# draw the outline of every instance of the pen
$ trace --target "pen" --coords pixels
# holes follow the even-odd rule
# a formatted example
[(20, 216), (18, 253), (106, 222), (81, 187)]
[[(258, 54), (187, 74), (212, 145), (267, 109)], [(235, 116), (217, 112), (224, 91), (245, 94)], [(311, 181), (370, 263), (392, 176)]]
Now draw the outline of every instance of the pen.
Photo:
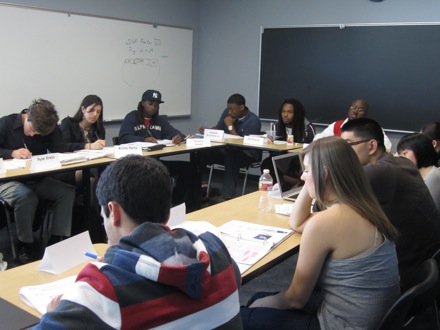
[(84, 255), (93, 259), (99, 259), (100, 257), (98, 255), (88, 252), (83, 252)]
[(184, 136), (186, 137), (182, 140), (185, 142), (191, 135), (186, 135), (188, 136)]

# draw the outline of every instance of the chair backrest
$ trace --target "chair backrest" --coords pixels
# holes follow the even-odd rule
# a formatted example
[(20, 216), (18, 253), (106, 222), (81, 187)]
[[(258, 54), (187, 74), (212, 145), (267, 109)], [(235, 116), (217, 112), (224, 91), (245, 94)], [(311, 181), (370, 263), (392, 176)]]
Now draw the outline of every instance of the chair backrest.
[(0, 229), (8, 225), (8, 221), (7, 220), (8, 215), (7, 212), (10, 212), (10, 207), (8, 203), (4, 200), (1, 197), (0, 199)]
[(437, 286), (438, 274), (438, 267), (436, 261), (431, 258), (422, 263), (418, 269), (415, 272), (410, 284), (410, 288), (404, 292), (398, 300), (392, 305), (383, 318), (377, 330), (387, 330), (402, 329), (409, 318), (419, 313), (430, 306), (435, 298), (436, 293), (433, 289)]
[(440, 306), (440, 249), (436, 251), (432, 257), (437, 263), (437, 264), (439, 271), (439, 278), (437, 282), (436, 294), (437, 306)]

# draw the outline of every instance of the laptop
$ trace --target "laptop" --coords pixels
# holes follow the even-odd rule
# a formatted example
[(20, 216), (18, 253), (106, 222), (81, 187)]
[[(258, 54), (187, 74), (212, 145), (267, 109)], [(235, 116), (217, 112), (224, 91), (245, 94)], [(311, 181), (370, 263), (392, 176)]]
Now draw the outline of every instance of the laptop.
[(291, 153), (287, 153), (280, 155), (272, 157), (272, 161), (275, 174), (281, 193), (283, 199), (291, 201), (295, 201), (298, 196), (302, 186), (304, 185), (304, 181), (300, 179), (303, 172), (303, 169), (299, 154)]

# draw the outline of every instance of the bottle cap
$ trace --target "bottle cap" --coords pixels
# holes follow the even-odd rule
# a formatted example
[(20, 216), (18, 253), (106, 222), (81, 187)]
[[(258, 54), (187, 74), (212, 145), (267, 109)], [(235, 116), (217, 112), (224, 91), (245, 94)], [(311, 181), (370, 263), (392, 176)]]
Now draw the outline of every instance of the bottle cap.
[(264, 173), (266, 174), (270, 172), (269, 169), (264, 169), (263, 172)]

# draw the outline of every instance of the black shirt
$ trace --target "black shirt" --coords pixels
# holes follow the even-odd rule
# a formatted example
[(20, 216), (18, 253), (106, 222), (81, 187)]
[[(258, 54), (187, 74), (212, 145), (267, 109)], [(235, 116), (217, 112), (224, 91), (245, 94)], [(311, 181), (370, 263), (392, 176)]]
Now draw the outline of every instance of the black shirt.
[(23, 148), (27, 148), (34, 155), (38, 155), (45, 154), (49, 152), (64, 152), (73, 151), (76, 150), (71, 148), (62, 140), (62, 134), (57, 126), (54, 131), (45, 136), (40, 135), (28, 136), (24, 135), (24, 129), (22, 119), (22, 114), (27, 113), (24, 109), (21, 113), (8, 115), (0, 118), (0, 157), (6, 159), (12, 158), (11, 154), (15, 150)]

